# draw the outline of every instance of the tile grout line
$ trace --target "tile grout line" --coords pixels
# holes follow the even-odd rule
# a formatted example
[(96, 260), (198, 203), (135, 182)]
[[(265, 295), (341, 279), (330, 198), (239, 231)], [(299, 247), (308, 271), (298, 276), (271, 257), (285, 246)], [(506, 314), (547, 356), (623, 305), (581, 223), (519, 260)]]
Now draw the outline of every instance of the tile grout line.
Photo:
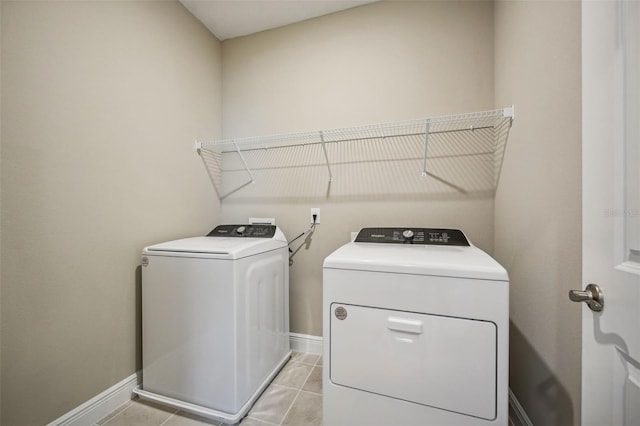
[[(260, 419), (260, 418), (253, 417), (249, 414), (247, 414), (238, 424), (238, 426), (246, 419), (248, 418), (250, 419), (259, 421), (259, 422), (274, 426), (280, 426), (280, 424), (278, 423), (273, 423), (269, 421)], [(227, 426), (224, 424), (220, 426)]]
[(281, 425), (283, 424), (296, 401), (297, 401), (300, 394), (301, 393), (304, 386), (307, 382), (312, 373), (314, 368), (315, 368), (315, 365), (312, 365), (312, 367), (304, 381), (298, 391), (294, 399), (288, 409), (285, 413), (280, 424)]
[[(133, 405), (133, 399), (130, 400), (125, 402), (97, 422), (95, 422), (95, 426), (106, 426), (111, 420), (119, 415), (128, 409)], [(100, 425), (99, 421), (103, 420), (106, 417), (112, 414), (124, 405), (126, 405), (126, 407), (122, 409), (112, 416), (106, 421)]]
[[(291, 408), (297, 399), (298, 395), (299, 395), (300, 389), (298, 389), (291, 387), (277, 384), (272, 382), (269, 386), (278, 386), (287, 389), (294, 390), (297, 392), (296, 395), (282, 418), (282, 420), (275, 426), (280, 426), (285, 419)], [(292, 363), (298, 363), (304, 365), (308, 365), (310, 364), (299, 363), (301, 362), (295, 361), (294, 362), (293, 357), (291, 357), (283, 369), (288, 365)], [(307, 377), (303, 383), (302, 386), (304, 386), (304, 384), (308, 378), (308, 375)], [(254, 418), (249, 415), (246, 417), (252, 418)], [(257, 419), (258, 420), (262, 421), (263, 420)]]
[(274, 383), (271, 383), (269, 386), (281, 387), (286, 389), (293, 390), (297, 391), (299, 389), (297, 388), (288, 386)]
[[(249, 418), (247, 419), (252, 419), (271, 426), (280, 426), (280, 424), (278, 424), (252, 417), (248, 415), (247, 414), (237, 425), (238, 426), (240, 426), (243, 420)], [(225, 424), (221, 424), (221, 426), (228, 426)], [(235, 426), (237, 426), (236, 425), (232, 425)]]
[(269, 386), (281, 387), (282, 388), (296, 391), (301, 390), (305, 392), (312, 393), (318, 395), (322, 395), (322, 392), (316, 392), (299, 388), (292, 387), (284, 385), (274, 383)]
[(158, 426), (162, 426), (164, 425), (172, 418), (176, 416), (176, 414), (181, 410), (177, 409), (176, 410), (176, 411), (172, 413), (169, 417)]
[(308, 390), (301, 389), (302, 392), (304, 392), (315, 395), (322, 396), (322, 393), (317, 392)]
[(298, 390), (296, 395), (289, 407), (285, 413), (282, 419), (279, 424), (281, 426), (282, 426), (293, 406), (297, 400), (301, 391), (302, 390)]
[(101, 425), (104, 426), (105, 426), (109, 423), (116, 417), (120, 415), (130, 408), (133, 404), (131, 404), (119, 412), (115, 415), (110, 418), (105, 422)]
[(177, 414), (180, 410), (181, 409), (173, 408), (176, 410), (168, 416), (168, 418), (163, 421), (159, 426), (163, 426), (166, 423)]

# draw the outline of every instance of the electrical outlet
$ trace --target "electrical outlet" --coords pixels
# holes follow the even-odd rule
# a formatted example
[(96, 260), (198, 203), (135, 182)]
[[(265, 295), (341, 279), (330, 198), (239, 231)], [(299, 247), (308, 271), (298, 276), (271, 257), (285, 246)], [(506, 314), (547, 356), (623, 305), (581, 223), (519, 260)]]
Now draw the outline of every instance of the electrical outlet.
[(310, 215), (310, 223), (313, 224), (314, 222), (313, 216), (316, 215), (316, 219), (315, 222), (316, 224), (320, 224), (320, 208), (311, 208)]

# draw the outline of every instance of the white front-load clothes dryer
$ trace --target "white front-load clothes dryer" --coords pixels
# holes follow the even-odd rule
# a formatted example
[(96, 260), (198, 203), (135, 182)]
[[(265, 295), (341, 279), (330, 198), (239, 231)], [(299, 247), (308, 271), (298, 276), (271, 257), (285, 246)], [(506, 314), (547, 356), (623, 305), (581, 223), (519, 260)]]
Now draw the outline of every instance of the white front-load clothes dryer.
[(145, 247), (142, 259), (142, 387), (134, 391), (141, 397), (227, 423), (237, 423), (290, 357), (289, 334), (289, 272), (287, 239), (278, 227), (271, 225), (220, 225), (204, 237), (188, 238)]
[(324, 426), (397, 425), (434, 426), (508, 425), (508, 372), (509, 286), (507, 271), (487, 254), (469, 243), (462, 231), (447, 229), (406, 228), (364, 228), (355, 239), (326, 257), (323, 267), (323, 333), (324, 337), (323, 398), (323, 422)]

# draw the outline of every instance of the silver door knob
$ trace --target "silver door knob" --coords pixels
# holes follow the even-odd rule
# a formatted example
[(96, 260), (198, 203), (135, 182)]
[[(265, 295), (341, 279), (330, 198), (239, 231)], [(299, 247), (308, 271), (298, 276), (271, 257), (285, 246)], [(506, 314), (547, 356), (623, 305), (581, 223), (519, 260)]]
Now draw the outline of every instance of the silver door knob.
[(600, 288), (597, 284), (590, 283), (586, 287), (584, 291), (576, 290), (569, 290), (569, 296), (570, 300), (576, 302), (585, 302), (589, 307), (593, 311), (598, 312), (602, 311), (604, 304), (604, 299), (603, 294)]

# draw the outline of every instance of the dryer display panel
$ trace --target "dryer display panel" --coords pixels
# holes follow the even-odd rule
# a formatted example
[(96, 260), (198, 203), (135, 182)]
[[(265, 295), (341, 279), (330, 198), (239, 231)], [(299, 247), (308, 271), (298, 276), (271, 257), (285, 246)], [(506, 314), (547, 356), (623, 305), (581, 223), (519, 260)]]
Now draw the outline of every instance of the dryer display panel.
[(496, 419), (497, 365), (497, 327), (493, 322), (337, 303), (331, 303), (330, 324), (330, 380), (334, 384), (373, 393), (384, 396), (489, 420)]
[(427, 228), (363, 228), (356, 237), (355, 242), (372, 243), (413, 244), (436, 245), (461, 246), (471, 246), (463, 232), (457, 229)]

